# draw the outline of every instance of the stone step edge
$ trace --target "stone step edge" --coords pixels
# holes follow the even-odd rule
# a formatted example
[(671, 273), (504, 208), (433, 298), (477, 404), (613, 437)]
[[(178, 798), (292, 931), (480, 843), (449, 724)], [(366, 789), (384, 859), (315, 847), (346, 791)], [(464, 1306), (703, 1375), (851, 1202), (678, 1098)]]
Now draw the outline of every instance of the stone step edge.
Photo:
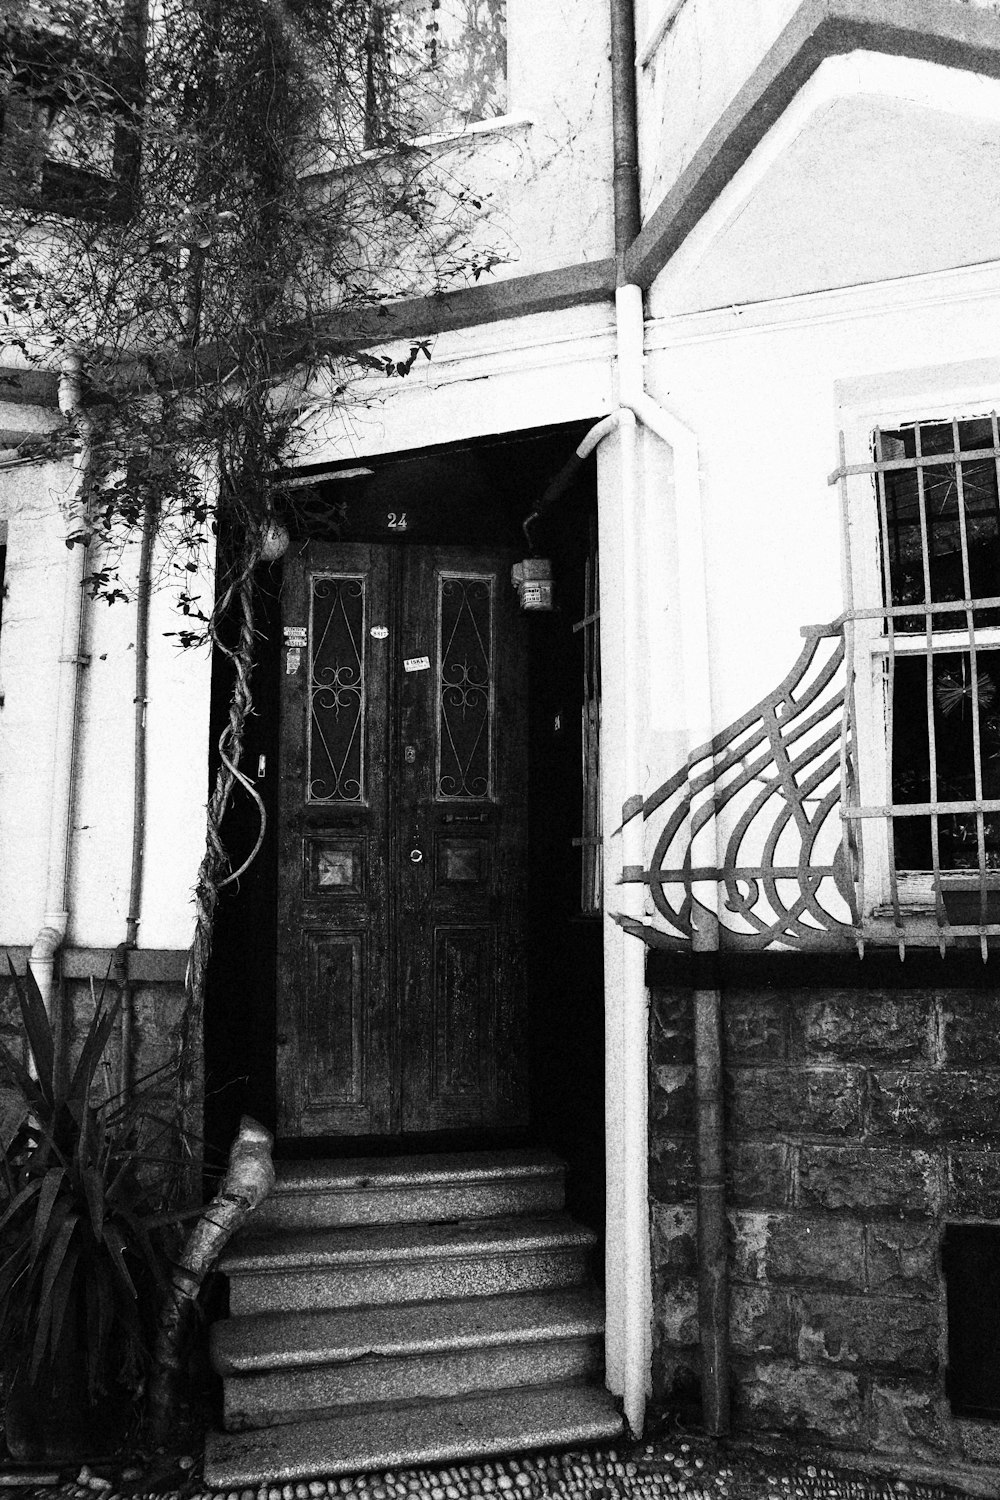
[(276, 1179), (272, 1195), (303, 1193), (318, 1190), (334, 1193), (384, 1190), (401, 1188), (421, 1190), (436, 1186), (463, 1186), (496, 1184), (561, 1176), (565, 1170), (565, 1163), (553, 1153), (540, 1150), (523, 1152), (463, 1153), (452, 1155), (378, 1158), (326, 1159), (301, 1162), (279, 1160), (275, 1163)]
[(619, 1437), (624, 1425), (617, 1403), (603, 1386), (561, 1385), (490, 1393), (484, 1396), (377, 1406), (379, 1439), (373, 1439), (372, 1410), (352, 1409), (332, 1415), (315, 1415), (305, 1422), (230, 1434), (209, 1432), (205, 1447), (205, 1482), (214, 1489), (229, 1489), (322, 1476), (425, 1466), (460, 1459), (557, 1447), (586, 1446)]
[[(445, 1225), (412, 1224), (289, 1231), (245, 1240), (228, 1248), (217, 1267), (227, 1275), (281, 1274), (294, 1269), (387, 1265), (399, 1262), (423, 1262), (439, 1260), (482, 1259), (556, 1249), (592, 1248), (597, 1242), (597, 1234), (563, 1215), (543, 1218), (458, 1220)], [(463, 1224), (473, 1228), (474, 1234), (448, 1239), (448, 1232)]]
[[(571, 1289), (560, 1292), (529, 1293), (382, 1305), (367, 1309), (321, 1309), (311, 1312), (243, 1314), (212, 1325), (210, 1336), (212, 1365), (218, 1374), (226, 1376), (354, 1362), (371, 1358), (409, 1359), (431, 1354), (461, 1353), (481, 1349), (524, 1346), (597, 1336), (605, 1330), (605, 1311), (598, 1293)], [(487, 1310), (487, 1304), (529, 1305), (545, 1301), (558, 1304), (535, 1324), (520, 1322), (488, 1328), (448, 1328), (449, 1314), (461, 1310), (468, 1314)], [(419, 1333), (406, 1326), (424, 1313), (443, 1324), (436, 1336), (429, 1331)], [(368, 1325), (369, 1335), (336, 1338), (338, 1328), (364, 1322)]]

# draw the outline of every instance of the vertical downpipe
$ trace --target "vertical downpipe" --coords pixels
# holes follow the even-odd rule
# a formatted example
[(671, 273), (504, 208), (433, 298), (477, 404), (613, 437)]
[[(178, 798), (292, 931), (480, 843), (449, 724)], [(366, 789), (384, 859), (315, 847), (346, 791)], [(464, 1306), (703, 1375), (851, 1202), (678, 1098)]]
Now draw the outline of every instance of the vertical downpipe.
[[(78, 740), (78, 714), (80, 682), (84, 659), (86, 547), (78, 542), (68, 547), (65, 564), (51, 789), (45, 906), (41, 927), (33, 942), (29, 962), (48, 1015), (53, 1015), (56, 958), (68, 929), (70, 853)], [(75, 460), (74, 493), (66, 512), (67, 535), (77, 529), (86, 507), (86, 490), (91, 459), (90, 424), (81, 406), (81, 360), (71, 355), (64, 364), (59, 385), (59, 404), (64, 415), (76, 421), (80, 446)]]
[[(614, 159), (615, 248), (618, 271), (617, 312), (620, 401), (669, 443), (673, 452), (677, 501), (689, 743), (692, 751), (711, 736), (710, 664), (696, 441), (645, 393), (642, 354), (642, 289), (626, 283), (624, 256), (641, 229), (638, 183), (638, 141), (633, 0), (611, 0), (611, 34)], [(729, 1300), (723, 1097), (721, 992), (717, 986), (694, 990), (698, 1276), (703, 1418), (707, 1430), (716, 1435), (728, 1432), (730, 1423)], [(626, 1078), (640, 1057), (645, 1069), (647, 1042), (632, 1035), (636, 1016), (646, 1017), (644, 964), (625, 963)], [(635, 521), (636, 471), (629, 478), (626, 454), (636, 439), (622, 428), (625, 566), (638, 570), (635, 578), (626, 577), (627, 596), (638, 586), (639, 551), (630, 549), (626, 528)], [(631, 1335), (627, 1362), (634, 1388), (638, 1356), (636, 1320), (639, 1304), (629, 1284), (626, 1290), (626, 1336)], [(718, 951), (718, 923), (713, 911), (693, 935), (693, 948), (707, 954)], [(641, 822), (632, 818), (640, 833), (639, 847), (623, 849), (623, 864), (642, 863)], [(629, 785), (640, 789), (638, 748), (629, 753)], [(634, 696), (626, 699), (631, 727), (626, 725), (626, 744), (636, 732)], [(626, 1165), (639, 1142), (630, 1138), (631, 1112), (626, 1123)], [(643, 1180), (645, 1184), (647, 1142), (642, 1130)], [(629, 1245), (634, 1227), (625, 1226)], [(643, 1077), (640, 1096), (645, 1099), (646, 1081)], [(648, 1370), (648, 1331), (644, 1367)], [(635, 1427), (627, 1398), (626, 1412)]]
[(624, 255), (639, 233), (641, 226), (639, 192), (637, 102), (635, 78), (636, 54), (633, 0), (611, 0), (612, 121), (614, 162), (613, 187), (615, 247), (619, 283), (624, 281)]
[(156, 527), (156, 507), (148, 496), (144, 507), (138, 571), (136, 602), (133, 786), (133, 813), (130, 879), (125, 939), (115, 954), (122, 997), (121, 1033), (121, 1090), (127, 1096), (131, 1092), (134, 1071), (133, 1062), (134, 983), (129, 972), (129, 954), (136, 949), (141, 908), (146, 812), (146, 723), (148, 688), (148, 641), (153, 541)]
[[(648, 1195), (647, 1075), (648, 1057), (648, 997), (645, 979), (645, 947), (633, 938), (619, 933), (621, 995), (619, 1160), (609, 1164), (621, 1174), (620, 1210), (623, 1222), (613, 1229), (622, 1249), (621, 1380), (625, 1416), (634, 1434), (642, 1433), (648, 1396), (651, 1347), (651, 1296)], [(622, 574), (621, 610), (624, 644), (622, 697), (624, 754), (623, 781), (629, 798), (640, 796), (643, 781), (638, 696), (628, 654), (638, 649), (641, 618), (641, 540), (638, 534), (639, 487), (639, 442), (635, 416), (623, 403), (619, 426)], [(632, 0), (611, 0), (614, 229), (618, 282), (624, 280), (624, 256), (640, 229), (635, 72), (635, 38)], [(642, 384), (643, 333), (642, 294), (638, 287), (619, 288), (616, 300), (619, 401), (627, 387)], [(643, 868), (643, 822), (625, 810), (620, 853), (625, 883), (618, 887), (620, 907), (642, 920), (644, 887), (634, 877)]]
[(730, 1425), (729, 1292), (723, 1108), (721, 1024), (721, 997), (719, 988), (698, 988), (694, 993), (694, 1023), (697, 1187), (696, 1192), (699, 1333), (704, 1428), (713, 1435), (726, 1434)]

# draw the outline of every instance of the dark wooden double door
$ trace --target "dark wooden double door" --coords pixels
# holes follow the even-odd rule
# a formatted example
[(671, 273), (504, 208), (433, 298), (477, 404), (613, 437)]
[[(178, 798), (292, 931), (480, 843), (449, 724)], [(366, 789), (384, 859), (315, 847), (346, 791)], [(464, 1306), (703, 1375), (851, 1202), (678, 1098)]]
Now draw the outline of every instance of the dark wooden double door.
[(525, 628), (510, 581), (511, 553), (503, 549), (313, 542), (286, 563), (283, 612), (281, 817), (279, 870), (278, 1059), (279, 1132), (286, 1137), (321, 1135), (377, 1136), (517, 1128), (525, 1119), (523, 909), (525, 885), (527, 764)]

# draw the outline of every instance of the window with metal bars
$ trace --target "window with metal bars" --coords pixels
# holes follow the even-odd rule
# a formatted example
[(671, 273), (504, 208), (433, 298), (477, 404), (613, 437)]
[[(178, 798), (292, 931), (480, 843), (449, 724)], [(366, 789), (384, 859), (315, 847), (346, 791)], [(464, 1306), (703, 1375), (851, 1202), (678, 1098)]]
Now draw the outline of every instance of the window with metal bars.
[(863, 911), (903, 932), (922, 922), (941, 938), (1000, 935), (1000, 437), (996, 413), (909, 422), (873, 433), (872, 461), (843, 472), (871, 476), (867, 502), (876, 522), (856, 529), (870, 544), (857, 572), (878, 579), (879, 601), (848, 609), (857, 700), (854, 716), (859, 775), (845, 814), (854, 822)]

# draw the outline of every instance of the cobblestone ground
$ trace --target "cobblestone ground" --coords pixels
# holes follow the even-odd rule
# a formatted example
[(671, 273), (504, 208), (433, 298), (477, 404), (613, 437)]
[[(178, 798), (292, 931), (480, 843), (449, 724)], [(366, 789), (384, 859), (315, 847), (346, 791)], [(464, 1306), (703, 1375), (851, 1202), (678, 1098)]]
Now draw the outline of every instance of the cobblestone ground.
[(617, 1449), (560, 1452), (434, 1468), (412, 1469), (219, 1492), (205, 1489), (197, 1460), (189, 1457), (155, 1457), (140, 1468), (84, 1467), (71, 1477), (0, 1470), (0, 1500), (333, 1500), (528, 1500), (667, 1500), (674, 1496), (690, 1500), (962, 1500), (963, 1490), (915, 1480), (894, 1479), (810, 1461), (727, 1451), (703, 1442), (679, 1440)]

